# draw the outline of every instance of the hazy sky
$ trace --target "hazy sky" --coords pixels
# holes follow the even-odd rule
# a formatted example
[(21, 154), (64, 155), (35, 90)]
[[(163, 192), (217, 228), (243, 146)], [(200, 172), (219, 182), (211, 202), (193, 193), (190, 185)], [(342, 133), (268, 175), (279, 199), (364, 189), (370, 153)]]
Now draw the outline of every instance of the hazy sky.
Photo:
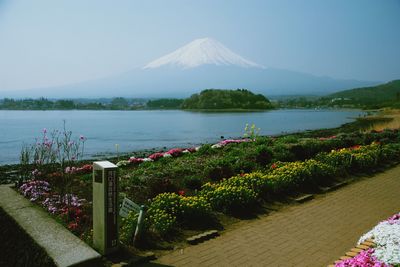
[(143, 66), (150, 61), (172, 51), (197, 38), (212, 37), (242, 56), (268, 67), (281, 68), (338, 78), (384, 81), (400, 78), (400, 0), (297, 0), (256, 1), (212, 0), (167, 0), (128, 0), (124, 1), (76, 0), (55, 1), (51, 0), (0, 0), (0, 91), (60, 85), (109, 76)]

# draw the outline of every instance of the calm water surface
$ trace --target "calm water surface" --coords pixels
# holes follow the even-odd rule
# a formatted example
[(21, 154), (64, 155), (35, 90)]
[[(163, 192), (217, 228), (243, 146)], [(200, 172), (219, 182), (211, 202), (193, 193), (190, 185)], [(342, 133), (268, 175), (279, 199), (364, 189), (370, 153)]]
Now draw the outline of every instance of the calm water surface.
[(352, 121), (363, 112), (359, 111), (339, 110), (277, 110), (265, 112), (247, 113), (204, 113), (179, 111), (80, 111), (0, 111), (0, 165), (18, 162), (20, 149), (24, 142), (28, 144), (35, 142), (35, 137), (40, 137), (43, 128), (62, 130), (64, 120), (66, 121), (67, 129), (72, 131), (75, 136), (84, 135), (88, 139), (85, 145), (85, 156), (91, 156), (101, 153), (115, 153), (115, 144), (119, 144), (121, 153), (144, 149), (166, 147), (193, 146), (201, 143), (218, 141), (221, 136), (228, 137), (239, 137), (243, 135), (245, 123), (254, 124), (261, 129), (261, 135), (269, 135), (313, 129), (337, 127), (344, 123)]

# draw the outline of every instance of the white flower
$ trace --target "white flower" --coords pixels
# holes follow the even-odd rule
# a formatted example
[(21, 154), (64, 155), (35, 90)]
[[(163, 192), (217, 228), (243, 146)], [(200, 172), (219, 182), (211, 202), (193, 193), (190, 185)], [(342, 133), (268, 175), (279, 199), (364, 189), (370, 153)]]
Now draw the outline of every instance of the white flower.
[(119, 166), (117, 167), (126, 166), (130, 164), (130, 162), (126, 160), (121, 160), (123, 161), (119, 161), (116, 165)]
[(376, 246), (375, 250), (373, 255), (377, 257), (379, 260), (388, 264), (400, 264), (400, 220), (397, 220), (395, 223), (391, 224), (388, 221), (384, 221), (380, 223), (367, 233), (360, 238), (359, 243), (361, 243), (367, 239), (372, 238)]
[(143, 162), (149, 162), (154, 161), (152, 159), (148, 158), (143, 158)]
[(165, 153), (164, 155), (163, 153), (163, 156), (164, 158), (171, 157), (173, 156), (170, 154)]
[(223, 145), (219, 143), (215, 144), (210, 147), (214, 149), (216, 148), (220, 148), (224, 146)]

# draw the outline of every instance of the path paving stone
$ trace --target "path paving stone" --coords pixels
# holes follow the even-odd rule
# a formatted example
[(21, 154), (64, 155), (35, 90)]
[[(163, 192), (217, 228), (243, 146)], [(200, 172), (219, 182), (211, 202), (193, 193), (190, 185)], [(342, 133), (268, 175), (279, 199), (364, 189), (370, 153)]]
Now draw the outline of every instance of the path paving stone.
[(368, 231), (378, 223), (395, 213), (400, 211), (400, 199), (397, 194), (400, 190), (400, 166), (350, 184), (321, 196), (303, 204), (291, 206), (270, 214), (261, 216), (257, 219), (249, 221), (242, 221), (231, 227), (231, 229), (221, 233), (221, 236), (195, 246), (189, 246), (182, 251), (176, 251), (159, 258), (154, 263), (172, 266), (305, 266), (326, 266), (331, 264), (347, 251), (355, 245), (361, 235)]

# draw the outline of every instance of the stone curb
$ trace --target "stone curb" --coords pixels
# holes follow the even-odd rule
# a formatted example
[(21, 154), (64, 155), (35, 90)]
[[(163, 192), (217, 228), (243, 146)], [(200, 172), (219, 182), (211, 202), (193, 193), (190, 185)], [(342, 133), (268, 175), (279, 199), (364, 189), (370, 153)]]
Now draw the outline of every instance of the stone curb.
[(38, 245), (42, 247), (57, 266), (62, 267), (74, 266), (78, 267), (89, 266), (96, 266), (101, 265), (101, 255), (58, 223), (43, 210), (38, 207), (12, 189), (10, 185), (0, 185), (0, 205), (5, 212), (17, 222), (20, 226)]
[(189, 244), (194, 245), (198, 244), (202, 242), (210, 239), (215, 237), (219, 235), (218, 231), (216, 230), (211, 230), (188, 238), (186, 240)]
[(305, 194), (307, 195), (304, 195), (295, 199), (294, 200), (299, 203), (303, 203), (310, 200), (314, 198), (314, 195), (310, 194)]

